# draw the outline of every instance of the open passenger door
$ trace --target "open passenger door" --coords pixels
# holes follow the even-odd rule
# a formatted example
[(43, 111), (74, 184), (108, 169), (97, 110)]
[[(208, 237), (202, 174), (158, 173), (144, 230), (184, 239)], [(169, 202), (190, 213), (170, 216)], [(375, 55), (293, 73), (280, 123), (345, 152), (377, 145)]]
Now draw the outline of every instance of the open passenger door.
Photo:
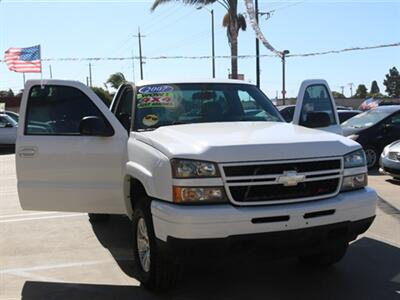
[(325, 80), (319, 79), (315, 79), (313, 80), (306, 80), (302, 82), (298, 95), (293, 120), (293, 124), (300, 125), (306, 127), (319, 129), (342, 135), (342, 129), (340, 125), (335, 102), (328, 84)]
[(106, 106), (90, 88), (79, 82), (73, 81), (49, 80), (33, 80), (26, 83), (22, 99), (16, 147), (16, 163), (20, 204), (24, 209), (100, 213), (126, 213), (126, 207), (123, 193), (128, 135), (126, 130)]

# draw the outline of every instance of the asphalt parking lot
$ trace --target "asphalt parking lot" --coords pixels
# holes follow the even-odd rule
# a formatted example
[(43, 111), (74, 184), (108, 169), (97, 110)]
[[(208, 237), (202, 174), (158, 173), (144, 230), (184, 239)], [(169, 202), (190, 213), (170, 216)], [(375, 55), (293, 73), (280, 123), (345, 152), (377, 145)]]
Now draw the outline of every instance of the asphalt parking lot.
[(294, 259), (285, 259), (272, 261), (249, 258), (238, 261), (228, 261), (191, 267), (186, 270), (175, 289), (163, 295), (156, 295), (148, 292), (140, 286), (133, 276), (133, 260), (131, 250), (130, 223), (126, 217), (114, 216), (108, 224), (92, 225), (85, 214), (69, 213), (22, 211), (19, 205), (16, 187), (16, 178), (13, 154), (2, 154), (0, 158), (0, 299), (196, 299), (334, 299), (400, 299), (400, 183), (371, 171), (369, 178), (370, 185), (378, 191), (380, 198), (376, 220), (368, 232), (352, 244), (344, 260), (329, 270), (315, 270), (302, 266)]

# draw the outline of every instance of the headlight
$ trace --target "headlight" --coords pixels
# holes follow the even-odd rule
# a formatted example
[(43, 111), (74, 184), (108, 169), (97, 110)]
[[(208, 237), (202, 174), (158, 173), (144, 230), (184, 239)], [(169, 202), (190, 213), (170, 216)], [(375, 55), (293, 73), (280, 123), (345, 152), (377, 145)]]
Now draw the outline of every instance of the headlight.
[(368, 185), (368, 178), (367, 174), (363, 173), (365, 174), (360, 174), (352, 176), (348, 176), (343, 178), (343, 181), (341, 189), (342, 193), (344, 191), (348, 191), (362, 188)]
[(344, 156), (344, 168), (350, 168), (361, 167), (365, 167), (367, 163), (366, 164), (366, 159), (364, 151), (361, 149), (358, 150), (353, 152), (352, 152)]
[(392, 144), (388, 145), (383, 149), (381, 156), (384, 157), (388, 154), (389, 149), (391, 145)]
[(359, 135), (356, 134), (353, 134), (348, 136), (346, 137), (355, 141), (358, 139)]
[(217, 165), (214, 163), (202, 161), (198, 161), (182, 159), (172, 159), (171, 162), (172, 169), (172, 173), (174, 178), (194, 178), (215, 177), (220, 177), (218, 170)]
[(173, 186), (173, 201), (176, 203), (190, 204), (191, 203), (222, 203), (227, 202), (227, 200), (224, 189), (223, 187), (187, 187)]

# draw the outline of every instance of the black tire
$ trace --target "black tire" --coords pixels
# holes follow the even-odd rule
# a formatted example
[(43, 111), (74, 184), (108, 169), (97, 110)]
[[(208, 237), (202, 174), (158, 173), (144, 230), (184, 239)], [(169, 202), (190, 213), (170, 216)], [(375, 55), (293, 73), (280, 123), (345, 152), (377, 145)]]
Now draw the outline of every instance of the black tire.
[(370, 146), (366, 146), (364, 150), (366, 155), (367, 161), (367, 165), (368, 169), (372, 169), (372, 168), (376, 167), (379, 161), (379, 155), (380, 155), (377, 150), (374, 147)]
[(348, 241), (336, 241), (329, 243), (329, 246), (324, 247), (320, 252), (313, 254), (301, 256), (300, 255), (299, 259), (303, 264), (314, 267), (329, 267), (339, 262), (345, 255), (347, 251), (348, 247)]
[[(164, 250), (157, 245), (149, 205), (151, 200), (146, 198), (142, 201), (142, 203), (135, 207), (132, 222), (134, 263), (138, 280), (148, 289), (154, 291), (164, 291), (172, 288), (175, 284), (177, 279), (179, 267), (178, 263)], [(138, 246), (138, 222), (143, 219), (147, 229), (148, 239), (150, 247), (150, 265), (149, 270), (145, 270), (140, 260)]]
[(90, 213), (88, 214), (89, 218), (89, 221), (92, 223), (104, 223), (109, 221), (110, 217), (110, 215), (108, 214), (100, 214)]

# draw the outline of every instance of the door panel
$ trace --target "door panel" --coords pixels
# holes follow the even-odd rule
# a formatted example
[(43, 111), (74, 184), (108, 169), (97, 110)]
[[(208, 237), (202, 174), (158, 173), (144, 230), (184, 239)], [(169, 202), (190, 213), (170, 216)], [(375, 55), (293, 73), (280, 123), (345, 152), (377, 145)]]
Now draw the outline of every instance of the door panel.
[[(26, 209), (102, 213), (122, 213), (126, 212), (123, 189), (125, 171), (127, 139), (127, 132), (102, 101), (95, 95), (91, 89), (79, 82), (50, 80), (41, 85), (40, 81), (27, 81), (21, 105), (21, 113), (17, 139), (16, 158), (19, 197), (22, 208)], [(107, 125), (113, 127), (114, 135), (109, 137), (89, 136), (81, 135), (79, 130), (80, 120), (87, 116), (95, 116), (103, 119)]]
[(316, 80), (305, 80), (301, 85), (297, 99), (293, 120), (293, 124), (295, 124), (307, 127), (316, 128), (338, 134), (342, 134), (342, 131), (337, 113), (336, 106), (332, 94), (326, 81), (318, 79)]

